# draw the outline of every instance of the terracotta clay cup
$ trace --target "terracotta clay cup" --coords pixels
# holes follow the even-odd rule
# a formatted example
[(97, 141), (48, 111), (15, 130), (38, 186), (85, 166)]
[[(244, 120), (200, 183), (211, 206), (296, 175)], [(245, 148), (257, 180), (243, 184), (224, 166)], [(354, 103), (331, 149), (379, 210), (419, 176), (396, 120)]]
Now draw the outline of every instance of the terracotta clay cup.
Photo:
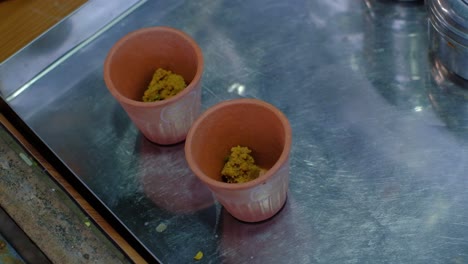
[[(197, 119), (188, 133), (185, 148), (185, 155), (190, 168), (199, 179), (206, 184), (226, 210), (237, 219), (247, 222), (259, 222), (272, 217), (282, 208), (286, 200), (289, 181), (289, 157), (292, 139), (290, 124), (284, 114), (272, 105), (258, 99), (236, 99), (217, 104), (209, 109)], [(238, 145), (249, 147), (257, 165), (262, 168), (267, 169), (267, 172), (252, 181), (244, 183), (226, 183), (221, 180), (221, 171), (224, 165), (224, 158), (229, 155), (231, 148)]]
[[(104, 79), (108, 89), (124, 109), (133, 122), (146, 138), (155, 143), (165, 145), (178, 143), (184, 140), (188, 131), (195, 119), (199, 116), (201, 107), (201, 80), (203, 69), (203, 60), (202, 51), (194, 40), (186, 34), (176, 29), (165, 27), (150, 27), (131, 32), (118, 41), (110, 50), (104, 64)], [(182, 76), (188, 86), (176, 95), (168, 99), (154, 102), (142, 102), (142, 96), (152, 78), (153, 73), (158, 68), (164, 68)]]

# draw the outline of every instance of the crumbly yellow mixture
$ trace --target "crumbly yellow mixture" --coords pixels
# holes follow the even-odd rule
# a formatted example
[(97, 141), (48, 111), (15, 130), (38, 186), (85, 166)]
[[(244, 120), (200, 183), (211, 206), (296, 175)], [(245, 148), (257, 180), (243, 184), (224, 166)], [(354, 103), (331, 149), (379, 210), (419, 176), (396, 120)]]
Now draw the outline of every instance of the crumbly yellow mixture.
[(236, 146), (231, 148), (231, 152), (221, 172), (222, 178), (223, 181), (229, 183), (244, 183), (256, 179), (260, 175), (261, 169), (255, 164), (255, 160), (250, 154), (251, 150), (247, 147)]
[(181, 91), (187, 86), (182, 76), (171, 72), (171, 71), (160, 68), (158, 68), (154, 73), (151, 81), (149, 85), (142, 98), (143, 102), (151, 102), (163, 100), (171, 97), (175, 95)]

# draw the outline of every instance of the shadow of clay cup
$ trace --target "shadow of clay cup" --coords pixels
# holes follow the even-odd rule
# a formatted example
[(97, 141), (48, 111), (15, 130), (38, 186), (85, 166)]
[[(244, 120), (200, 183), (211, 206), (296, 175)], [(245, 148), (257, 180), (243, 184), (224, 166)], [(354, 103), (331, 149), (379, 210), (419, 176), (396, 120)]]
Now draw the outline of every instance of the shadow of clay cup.
[[(118, 41), (110, 50), (105, 60), (104, 67), (104, 78), (107, 88), (124, 109), (132, 121), (146, 138), (155, 143), (163, 145), (174, 144), (185, 140), (187, 133), (195, 119), (199, 116), (201, 108), (201, 80), (203, 69), (203, 57), (201, 49), (191, 37), (179, 30), (167, 27), (151, 27), (137, 30), (128, 34)], [(153, 73), (158, 68), (164, 68), (182, 76), (187, 84), (186, 88), (173, 97), (161, 101), (151, 102), (142, 102), (142, 96), (152, 78)]]
[[(185, 155), (190, 168), (199, 179), (207, 185), (217, 199), (231, 215), (242, 221), (249, 222), (259, 222), (270, 218), (280, 211), (286, 200), (289, 181), (289, 160), (292, 138), (290, 125), (285, 115), (272, 105), (258, 99), (236, 99), (217, 104), (209, 109), (197, 119), (188, 133), (185, 145)], [(269, 171), (254, 180), (244, 183), (226, 183), (221, 181), (221, 171), (224, 165), (224, 158), (229, 155), (231, 147), (239, 145), (249, 147), (257, 165)]]
[(214, 205), (214, 198), (210, 191), (196, 176), (192, 174), (186, 163), (184, 156), (184, 145), (180, 144), (169, 146), (156, 146), (141, 136), (141, 140), (136, 144), (139, 146), (138, 155), (139, 165), (141, 176), (139, 179), (145, 194), (156, 206), (174, 214), (192, 214), (210, 207)]

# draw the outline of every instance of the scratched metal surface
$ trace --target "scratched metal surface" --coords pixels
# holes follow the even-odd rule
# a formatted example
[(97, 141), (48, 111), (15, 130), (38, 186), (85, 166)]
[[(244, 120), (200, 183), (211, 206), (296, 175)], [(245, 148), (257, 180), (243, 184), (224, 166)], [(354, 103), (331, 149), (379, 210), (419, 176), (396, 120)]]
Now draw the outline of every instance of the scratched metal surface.
[[(189, 263), (199, 250), (205, 253), (201, 263), (468, 263), (468, 96), (466, 82), (447, 73), (437, 62), (428, 56), (426, 10), (422, 4), (400, 4), (395, 1), (362, 1), (348, 0), (326, 1), (227, 1), (149, 1), (46, 75), (9, 103), (29, 125), (71, 169), (160, 260), (166, 263)], [(288, 116), (293, 128), (290, 193), (284, 209), (274, 219), (258, 224), (245, 224), (234, 219), (215, 203), (209, 193), (191, 174), (184, 159), (183, 144), (167, 147), (153, 145), (141, 136), (121, 108), (106, 90), (102, 75), (103, 61), (111, 45), (125, 34), (139, 27), (167, 25), (182, 29), (194, 37), (204, 51), (203, 104), (205, 109), (222, 100), (241, 97), (260, 98), (277, 106)], [(168, 226), (162, 233), (155, 228), (162, 223)]]

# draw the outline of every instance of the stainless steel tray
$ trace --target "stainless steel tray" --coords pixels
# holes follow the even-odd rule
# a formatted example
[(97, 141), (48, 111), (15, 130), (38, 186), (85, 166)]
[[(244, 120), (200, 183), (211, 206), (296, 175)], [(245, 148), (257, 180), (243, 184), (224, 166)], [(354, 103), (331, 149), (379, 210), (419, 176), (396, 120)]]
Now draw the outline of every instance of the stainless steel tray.
[[(440, 263), (468, 261), (468, 183), (467, 179), (468, 163), (467, 104), (464, 83), (453, 81), (450, 74), (440, 70), (428, 55), (426, 8), (421, 4), (404, 4), (391, 1), (273, 1), (149, 1), (73, 54), (8, 102), (13, 109), (74, 174), (151, 253), (164, 263), (190, 263), (197, 252), (202, 251), (204, 256), (200, 263)], [(290, 190), (287, 203), (279, 215), (264, 223), (248, 224), (235, 220), (220, 207), (187, 167), (182, 144), (166, 147), (153, 144), (142, 137), (118, 104), (107, 91), (102, 76), (103, 62), (108, 50), (120, 37), (135, 29), (156, 25), (172, 26), (187, 32), (199, 43), (204, 53), (206, 65), (203, 80), (203, 105), (205, 109), (223, 100), (241, 97), (255, 97), (274, 104), (288, 116), (293, 129)], [(157, 228), (161, 223), (168, 227), (162, 232)]]

